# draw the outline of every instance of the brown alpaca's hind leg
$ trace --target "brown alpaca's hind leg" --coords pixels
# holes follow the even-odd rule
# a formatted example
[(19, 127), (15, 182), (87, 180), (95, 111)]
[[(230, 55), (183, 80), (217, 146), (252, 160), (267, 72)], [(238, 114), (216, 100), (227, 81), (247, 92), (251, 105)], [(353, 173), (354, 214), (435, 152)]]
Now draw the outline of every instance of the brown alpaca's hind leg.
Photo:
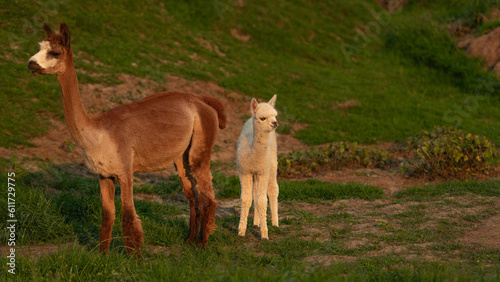
[(140, 248), (143, 242), (143, 232), (141, 222), (138, 217), (135, 210), (133, 199), (133, 194), (132, 173), (131, 173), (118, 178), (121, 188), (122, 212), (122, 222), (124, 239), (124, 243), (126, 248), (129, 253), (134, 253), (136, 257), (140, 258), (141, 254)]
[(186, 244), (189, 244), (195, 241), (199, 227), (200, 222), (200, 213), (198, 207), (198, 191), (196, 187), (196, 181), (193, 176), (188, 163), (188, 157), (189, 147), (184, 154), (175, 162), (175, 165), (183, 187), (183, 191), (189, 201), (190, 209), (190, 228), (189, 235), (186, 241)]
[(215, 196), (212, 188), (210, 191), (201, 192), (200, 199), (200, 204), (204, 207), (200, 208), (201, 212), (201, 227), (199, 240), (197, 246), (205, 248), (208, 241), (208, 236), (215, 230), (216, 226), (215, 221), (215, 217), (217, 204), (215, 200)]
[(218, 122), (216, 118), (208, 115), (202, 120), (203, 124), (200, 124), (199, 120), (195, 120), (195, 124), (191, 146), (189, 150), (189, 161), (190, 167), (196, 180), (196, 185), (199, 194), (198, 201), (198, 206), (200, 213), (201, 224), (200, 229), (200, 234), (198, 242), (198, 247), (205, 247), (208, 240), (208, 236), (216, 229), (215, 218), (216, 209), (217, 205), (212, 185), (212, 176), (210, 170), (210, 165), (211, 153), (218, 130)]
[(103, 209), (102, 214), (102, 222), (100, 232), (100, 251), (103, 253), (108, 253), (111, 240), (112, 227), (114, 223), (115, 217), (115, 206), (114, 201), (115, 191), (114, 178), (108, 178), (100, 177), (101, 198), (102, 202)]

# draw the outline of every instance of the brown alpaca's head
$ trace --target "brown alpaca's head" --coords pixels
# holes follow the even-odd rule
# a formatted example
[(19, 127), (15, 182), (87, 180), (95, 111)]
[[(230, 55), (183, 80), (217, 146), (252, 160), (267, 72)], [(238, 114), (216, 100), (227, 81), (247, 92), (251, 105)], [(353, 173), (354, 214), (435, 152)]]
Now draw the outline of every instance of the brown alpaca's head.
[(59, 34), (55, 34), (45, 22), (43, 27), (48, 37), (43, 42), (39, 42), (40, 48), (39, 52), (30, 58), (28, 68), (31, 70), (33, 74), (60, 74), (64, 72), (66, 68), (66, 58), (71, 55), (71, 49), (70, 44), (71, 38), (69, 30), (65, 23), (60, 24)]

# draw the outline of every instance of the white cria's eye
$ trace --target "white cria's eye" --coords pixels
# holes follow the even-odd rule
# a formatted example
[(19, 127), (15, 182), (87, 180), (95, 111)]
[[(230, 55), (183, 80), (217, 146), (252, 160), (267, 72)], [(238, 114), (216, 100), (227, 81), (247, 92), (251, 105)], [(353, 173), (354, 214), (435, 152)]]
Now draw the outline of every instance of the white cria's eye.
[(266, 119), (266, 117), (264, 117), (260, 118), (261, 121), (265, 121)]

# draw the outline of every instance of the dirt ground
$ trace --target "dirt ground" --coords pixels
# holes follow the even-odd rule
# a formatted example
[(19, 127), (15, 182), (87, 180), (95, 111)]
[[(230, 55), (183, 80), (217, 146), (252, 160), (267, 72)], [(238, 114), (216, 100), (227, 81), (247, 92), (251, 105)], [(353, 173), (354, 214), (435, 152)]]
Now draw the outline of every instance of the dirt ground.
[[(90, 115), (97, 115), (107, 108), (116, 106), (125, 102), (129, 102), (134, 98), (141, 98), (165, 89), (213, 96), (221, 99), (225, 106), (229, 125), (218, 134), (211, 161), (234, 164), (238, 136), (243, 124), (250, 113), (250, 97), (229, 91), (212, 82), (192, 81), (169, 75), (165, 76), (165, 84), (161, 85), (152, 81), (123, 74), (118, 77), (124, 83), (113, 86), (106, 86), (98, 84), (86, 84), (80, 85), (82, 101)], [(355, 199), (343, 200), (328, 204), (313, 205), (302, 203), (293, 207), (281, 206), (284, 213), (279, 216), (287, 217), (286, 211), (293, 209), (303, 210), (318, 215), (328, 214), (342, 206), (343, 211), (360, 215), (382, 205), (385, 213), (389, 215), (402, 212), (413, 203), (392, 204), (390, 199), (393, 194), (408, 187), (433, 183), (425, 179), (406, 178), (396, 171), (373, 169), (346, 169), (339, 171), (323, 171), (314, 178), (328, 182), (357, 182), (382, 187), (388, 199), (369, 201)], [(52, 126), (47, 134), (30, 140), (34, 147), (0, 148), (0, 157), (7, 158), (14, 156), (23, 160), (21, 164), (24, 168), (33, 171), (40, 170), (39, 164), (41, 160), (57, 164), (79, 164), (74, 167), (81, 170), (85, 161), (82, 150), (75, 146), (64, 121), (51, 119)], [(477, 244), (490, 248), (500, 248), (500, 213), (482, 222), (458, 241), (467, 244)], [(278, 134), (279, 154), (309, 147), (290, 135)], [(358, 232), (368, 232), (373, 231), (378, 222), (385, 219), (363, 216), (361, 222), (352, 227)], [(59, 246), (47, 245), (45, 246), (28, 246), (21, 248), (21, 252), (31, 256), (58, 251)], [(238, 213), (239, 199), (219, 202), (219, 216)], [(307, 258), (316, 263), (353, 260), (353, 257), (336, 256), (315, 256)], [(374, 251), (373, 255), (383, 253), (408, 251), (403, 247), (396, 249), (391, 245), (381, 250)], [(237, 175), (235, 165), (226, 165), (217, 169), (229, 175)], [(366, 243), (362, 240), (351, 240), (346, 243), (352, 247), (361, 246)], [(155, 174), (165, 177), (175, 173), (173, 167)], [(308, 230), (317, 239), (322, 230)], [(8, 251), (9, 247), (0, 247), (0, 252), (5, 255)], [(296, 129), (305, 126), (297, 124), (287, 124)], [(496, 168), (495, 174), (497, 179), (500, 174), (500, 169)], [(498, 201), (495, 205), (496, 210), (500, 209)], [(280, 97), (278, 96), (277, 104), (278, 110)], [(381, 144), (383, 148), (391, 144)], [(135, 195), (139, 198), (144, 195)]]

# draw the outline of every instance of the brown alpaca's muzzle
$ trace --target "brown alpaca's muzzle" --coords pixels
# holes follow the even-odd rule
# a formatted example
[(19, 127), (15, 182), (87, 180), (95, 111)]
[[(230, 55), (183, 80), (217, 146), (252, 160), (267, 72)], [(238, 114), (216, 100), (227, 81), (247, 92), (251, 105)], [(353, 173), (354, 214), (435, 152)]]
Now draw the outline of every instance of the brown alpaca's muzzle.
[(42, 69), (42, 68), (39, 64), (34, 61), (29, 61), (28, 68), (29, 69), (31, 70), (33, 74), (39, 74), (39, 73)]

